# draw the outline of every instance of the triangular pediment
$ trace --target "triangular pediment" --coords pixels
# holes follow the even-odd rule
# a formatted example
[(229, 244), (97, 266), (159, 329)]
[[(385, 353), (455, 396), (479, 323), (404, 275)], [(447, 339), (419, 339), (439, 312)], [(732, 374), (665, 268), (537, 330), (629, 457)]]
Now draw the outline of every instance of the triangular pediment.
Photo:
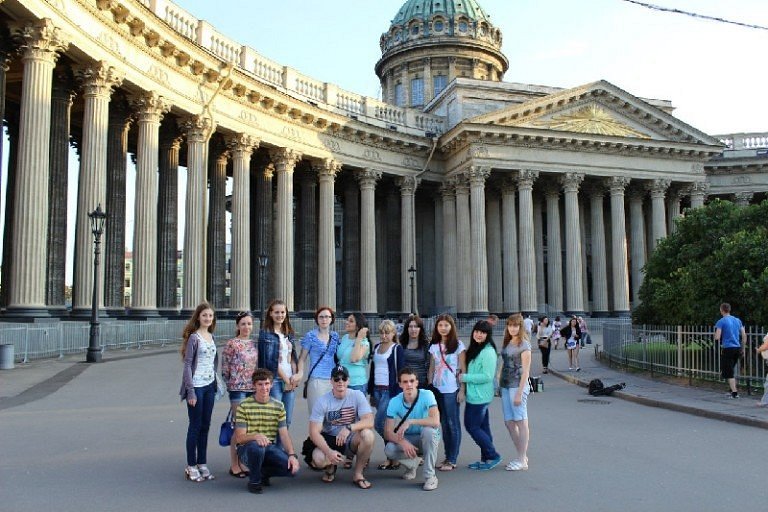
[(579, 87), (558, 92), (538, 99), (472, 118), (468, 123), (517, 127), (578, 134), (601, 135), (614, 137), (707, 144), (720, 144), (717, 140), (683, 122), (659, 108), (605, 81), (600, 81)]

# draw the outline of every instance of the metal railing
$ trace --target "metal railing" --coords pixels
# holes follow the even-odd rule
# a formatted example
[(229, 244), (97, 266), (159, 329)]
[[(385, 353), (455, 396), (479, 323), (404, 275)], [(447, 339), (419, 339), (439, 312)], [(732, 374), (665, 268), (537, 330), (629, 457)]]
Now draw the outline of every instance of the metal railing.
[[(605, 324), (603, 331), (603, 349), (598, 356), (610, 365), (617, 364), (624, 367), (645, 371), (651, 374), (659, 374), (688, 379), (692, 385), (695, 381), (721, 381), (721, 369), (720, 346), (714, 339), (714, 327), (668, 326), (634, 326), (626, 322), (625, 324)], [(744, 358), (737, 364), (736, 376), (738, 385), (746, 389), (749, 394), (755, 389), (762, 389), (766, 373), (762, 358), (756, 352), (755, 348), (761, 344), (765, 329), (757, 326), (746, 327), (747, 335)]]

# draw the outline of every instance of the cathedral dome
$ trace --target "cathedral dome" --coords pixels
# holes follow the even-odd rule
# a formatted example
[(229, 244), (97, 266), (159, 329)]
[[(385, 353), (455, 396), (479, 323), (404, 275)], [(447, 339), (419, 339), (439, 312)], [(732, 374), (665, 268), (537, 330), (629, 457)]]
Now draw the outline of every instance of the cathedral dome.
[[(397, 12), (388, 30), (380, 38), (382, 56), (374, 68), (381, 81), (385, 101), (403, 106), (423, 106), (449, 82), (458, 76), (499, 82), (508, 68), (508, 61), (501, 51), (502, 37), (501, 31), (492, 24), (489, 16), (475, 0), (407, 0)], [(421, 82), (411, 83), (418, 79), (437, 85), (434, 89), (421, 91)], [(404, 91), (401, 95), (395, 90), (399, 84)]]

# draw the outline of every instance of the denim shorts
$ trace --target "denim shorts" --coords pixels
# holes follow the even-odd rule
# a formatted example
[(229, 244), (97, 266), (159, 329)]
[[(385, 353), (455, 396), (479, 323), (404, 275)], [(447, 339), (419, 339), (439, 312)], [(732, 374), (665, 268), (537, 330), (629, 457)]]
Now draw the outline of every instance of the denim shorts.
[(232, 390), (228, 390), (229, 399), (231, 404), (238, 404), (244, 400), (244, 399), (249, 397), (253, 395), (253, 392), (246, 391)]
[(527, 410), (527, 400), (529, 393), (528, 385), (526, 385), (523, 392), (520, 406), (514, 405), (514, 398), (519, 388), (501, 388), (502, 396), (502, 402), (504, 421), (520, 421), (528, 419)]

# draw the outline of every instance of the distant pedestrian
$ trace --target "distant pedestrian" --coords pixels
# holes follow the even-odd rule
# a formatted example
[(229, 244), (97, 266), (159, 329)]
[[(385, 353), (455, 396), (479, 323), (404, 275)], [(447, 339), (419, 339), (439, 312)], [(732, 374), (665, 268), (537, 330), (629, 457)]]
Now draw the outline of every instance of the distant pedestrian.
[(553, 329), (552, 340), (554, 344), (553, 349), (556, 350), (558, 349), (561, 338), (560, 330), (563, 327), (561, 321), (560, 316), (556, 316), (554, 321), (552, 324)]
[(539, 349), (541, 353), (542, 363), (542, 373), (548, 373), (548, 366), (550, 358), (551, 341), (554, 331), (553, 327), (550, 325), (548, 316), (543, 316), (540, 321), (537, 330), (537, 341)]
[(527, 399), (530, 391), (528, 380), (530, 374), (531, 352), (530, 338), (522, 326), (523, 320), (520, 314), (510, 316), (507, 320), (501, 351), (502, 363), (499, 380), (502, 391), (502, 404), (505, 423), (517, 452), (517, 458), (509, 462), (505, 469), (509, 471), (519, 471), (528, 469), (528, 460), (527, 453), (529, 441), (529, 432), (527, 406)]
[(729, 386), (730, 392), (730, 398), (737, 399), (739, 396), (735, 376), (735, 367), (739, 360), (744, 354), (744, 348), (746, 341), (746, 333), (743, 324), (740, 319), (730, 314), (731, 310), (730, 304), (725, 302), (720, 305), (720, 311), (722, 318), (716, 323), (715, 340), (721, 344), (721, 370), (722, 378), (726, 380)]
[[(766, 372), (766, 378), (764, 384), (764, 393), (761, 400), (758, 404), (759, 407), (768, 407), (768, 372)], [(768, 349), (768, 334), (766, 334), (763, 339), (762, 344), (756, 349), (758, 353), (762, 356)], [(768, 361), (763, 360), (764, 362), (768, 362)]]
[(530, 314), (526, 314), (524, 318), (523, 325), (523, 326), (525, 330), (528, 334), (530, 339), (530, 337), (532, 336), (534, 329), (535, 322), (531, 319)]
[(496, 314), (490, 314), (487, 319), (487, 322), (491, 325), (492, 329), (497, 325), (499, 318)]
[(582, 334), (580, 346), (583, 348), (586, 344), (592, 344), (591, 338), (588, 331), (587, 324), (585, 320), (581, 315), (577, 317), (580, 329)]
[(182, 383), (180, 391), (181, 400), (186, 400), (189, 423), (187, 431), (186, 442), (187, 465), (185, 469), (185, 479), (196, 482), (213, 479), (214, 477), (207, 466), (207, 447), (211, 418), (217, 387), (216, 375), (218, 364), (217, 351), (213, 336), (216, 323), (213, 308), (207, 303), (200, 303), (183, 330), (183, 339), (180, 352), (184, 362)]
[(560, 330), (560, 334), (565, 341), (565, 348), (567, 349), (569, 366), (569, 370), (581, 371), (579, 364), (579, 355), (581, 335), (581, 331), (579, 326), (577, 317), (573, 316), (565, 327)]
[[(233, 420), (236, 416), (238, 405), (253, 394), (253, 374), (258, 366), (258, 350), (251, 336), (253, 328), (253, 315), (248, 311), (238, 313), (235, 318), (236, 330), (236, 337), (228, 341), (222, 353), (222, 376), (226, 384), (230, 400), (231, 416)], [(236, 443), (233, 435), (230, 445), (230, 467), (229, 474), (237, 478), (247, 478), (248, 472), (240, 465), (236, 449)]]

